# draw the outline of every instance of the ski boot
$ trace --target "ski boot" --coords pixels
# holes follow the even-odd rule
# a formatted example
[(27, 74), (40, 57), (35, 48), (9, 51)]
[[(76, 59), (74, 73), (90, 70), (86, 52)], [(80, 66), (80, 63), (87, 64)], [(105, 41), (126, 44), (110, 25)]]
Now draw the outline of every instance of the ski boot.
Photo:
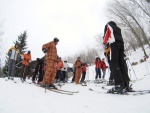
[(111, 89), (107, 91), (107, 93), (118, 94), (123, 94), (124, 93), (123, 88), (124, 90), (124, 85), (117, 85)]
[(132, 84), (129, 85), (129, 83), (125, 83), (125, 88), (124, 88), (126, 92), (135, 92), (132, 87)]
[(53, 84), (51, 84), (47, 86), (48, 88), (53, 89), (59, 89)]

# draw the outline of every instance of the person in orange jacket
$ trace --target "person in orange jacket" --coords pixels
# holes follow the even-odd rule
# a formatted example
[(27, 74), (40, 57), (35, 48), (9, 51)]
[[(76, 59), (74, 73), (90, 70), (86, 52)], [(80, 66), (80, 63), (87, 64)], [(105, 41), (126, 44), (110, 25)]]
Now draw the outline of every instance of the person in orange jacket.
[(24, 82), (26, 79), (27, 70), (29, 65), (29, 63), (31, 59), (31, 52), (29, 50), (26, 55), (25, 53), (23, 56), (22, 68), (21, 75), (22, 82)]
[(55, 78), (56, 80), (56, 84), (57, 82), (62, 80), (62, 73), (61, 69), (64, 68), (63, 61), (62, 62), (61, 57), (58, 58), (57, 69), (57, 74)]

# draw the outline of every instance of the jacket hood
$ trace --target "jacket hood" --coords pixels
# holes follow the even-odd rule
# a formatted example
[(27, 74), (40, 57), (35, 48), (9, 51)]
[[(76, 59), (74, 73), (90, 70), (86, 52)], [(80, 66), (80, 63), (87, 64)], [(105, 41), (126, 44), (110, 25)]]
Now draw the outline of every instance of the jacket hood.
[(113, 21), (109, 21), (108, 24), (117, 26), (117, 24)]

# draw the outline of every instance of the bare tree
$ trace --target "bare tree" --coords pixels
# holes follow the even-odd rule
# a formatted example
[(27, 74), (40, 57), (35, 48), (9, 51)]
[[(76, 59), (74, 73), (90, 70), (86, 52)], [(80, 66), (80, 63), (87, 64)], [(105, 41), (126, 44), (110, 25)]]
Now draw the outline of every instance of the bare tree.
[(137, 43), (138, 43), (135, 37), (131, 32), (132, 31), (127, 30), (123, 30), (122, 35), (123, 33), (124, 38), (123, 36), (125, 44), (125, 51), (127, 51), (131, 49), (131, 48), (135, 51), (136, 51)]
[(75, 54), (75, 55), (71, 57), (71, 56), (66, 57), (65, 59), (70, 63), (74, 63), (77, 59), (77, 57), (80, 57), (82, 62), (83, 63), (92, 64), (96, 56), (100, 56), (99, 55), (98, 51), (94, 48), (86, 48), (88, 49), (79, 52)]
[[(147, 35), (143, 26), (141, 25), (143, 24), (142, 21), (140, 21), (137, 14), (140, 12), (135, 11), (134, 8), (135, 8), (133, 4), (132, 0), (121, 1), (121, 3), (119, 0), (115, 0), (109, 4), (108, 12), (110, 13), (109, 16), (109, 17), (113, 18), (119, 23), (124, 26), (122, 27), (125, 29), (129, 29), (130, 31), (134, 36), (139, 43), (143, 50), (144, 54), (144, 55), (148, 57), (148, 55), (146, 53), (142, 40), (145, 39), (143, 40), (148, 40)], [(147, 41), (146, 41), (149, 46), (150, 46), (150, 43)], [(142, 35), (142, 38), (139, 34), (139, 31)], [(138, 30), (137, 32), (137, 28), (139, 28)], [(130, 7), (131, 6), (133, 7)]]
[(98, 45), (97, 44), (98, 50), (98, 52), (101, 56), (104, 52), (103, 39), (103, 35), (102, 34), (98, 34), (95, 38)]

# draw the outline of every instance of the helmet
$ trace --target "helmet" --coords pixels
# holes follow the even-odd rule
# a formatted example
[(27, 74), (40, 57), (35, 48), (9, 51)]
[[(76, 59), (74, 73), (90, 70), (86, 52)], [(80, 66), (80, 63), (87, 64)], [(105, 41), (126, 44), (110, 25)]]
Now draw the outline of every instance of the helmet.
[(54, 42), (59, 42), (59, 40), (56, 36), (54, 39)]

